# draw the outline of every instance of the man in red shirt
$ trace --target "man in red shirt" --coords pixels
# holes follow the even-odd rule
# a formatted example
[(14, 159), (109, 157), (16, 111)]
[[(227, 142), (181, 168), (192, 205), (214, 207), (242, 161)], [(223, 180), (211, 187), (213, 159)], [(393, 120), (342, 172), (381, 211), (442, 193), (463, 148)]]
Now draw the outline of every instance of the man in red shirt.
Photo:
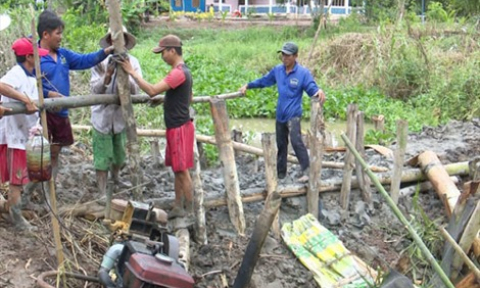
[(193, 217), (193, 198), (192, 181), (188, 169), (193, 168), (193, 147), (195, 134), (195, 130), (189, 113), (189, 109), (192, 99), (192, 87), (193, 83), (191, 74), (189, 69), (185, 64), (182, 55), (182, 42), (176, 35), (168, 35), (160, 39), (158, 47), (153, 48), (153, 52), (157, 54), (161, 54), (162, 58), (172, 69), (164, 79), (155, 84), (151, 84), (145, 81), (133, 68), (129, 60), (122, 62), (122, 66), (127, 73), (131, 75), (142, 90), (152, 97), (165, 92), (164, 109), (164, 118), (167, 130), (166, 135), (167, 143), (165, 161), (166, 166), (171, 166), (175, 176), (175, 204), (173, 209), (169, 214), (169, 218), (183, 217), (187, 214)]

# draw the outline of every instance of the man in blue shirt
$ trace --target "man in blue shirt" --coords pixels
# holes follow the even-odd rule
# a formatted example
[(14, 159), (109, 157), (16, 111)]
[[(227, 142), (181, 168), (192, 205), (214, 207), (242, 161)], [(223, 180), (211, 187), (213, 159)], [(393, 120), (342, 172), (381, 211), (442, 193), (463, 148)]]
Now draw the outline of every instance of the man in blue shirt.
[(247, 89), (268, 87), (277, 84), (279, 97), (278, 97), (276, 113), (276, 139), (278, 151), (277, 158), (277, 174), (279, 179), (285, 178), (287, 171), (288, 138), (290, 135), (290, 141), (301, 166), (303, 176), (297, 181), (304, 182), (308, 182), (309, 155), (301, 137), (301, 129), (300, 125), (302, 113), (302, 98), (304, 90), (311, 97), (318, 97), (322, 104), (325, 100), (325, 94), (316, 84), (309, 70), (297, 63), (298, 47), (295, 43), (287, 42), (278, 53), (281, 53), (282, 64), (276, 66), (268, 73), (264, 76), (249, 83), (240, 88), (240, 92), (245, 93)]
[[(41, 70), (43, 75), (42, 80), (44, 97), (49, 98), (68, 97), (70, 92), (69, 70), (82, 70), (91, 68), (104, 60), (113, 50), (113, 46), (88, 54), (79, 54), (67, 49), (60, 47), (64, 26), (64, 22), (53, 12), (49, 10), (45, 10), (40, 14), (37, 29), (38, 34), (40, 39), (39, 43), (40, 47), (49, 50), (49, 54), (41, 59)], [(49, 136), (51, 143), (51, 159), (55, 177), (58, 167), (58, 156), (63, 146), (68, 146), (74, 143), (73, 136), (67, 108), (59, 111), (47, 111), (47, 120)]]

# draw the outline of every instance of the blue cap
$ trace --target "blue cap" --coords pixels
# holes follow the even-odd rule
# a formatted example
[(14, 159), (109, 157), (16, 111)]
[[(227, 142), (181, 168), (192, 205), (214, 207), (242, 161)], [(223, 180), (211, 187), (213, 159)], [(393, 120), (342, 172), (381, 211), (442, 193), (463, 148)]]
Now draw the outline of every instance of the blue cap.
[(293, 55), (298, 53), (298, 47), (295, 43), (291, 42), (287, 42), (283, 45), (282, 49), (277, 51), (279, 53), (281, 52), (288, 55)]

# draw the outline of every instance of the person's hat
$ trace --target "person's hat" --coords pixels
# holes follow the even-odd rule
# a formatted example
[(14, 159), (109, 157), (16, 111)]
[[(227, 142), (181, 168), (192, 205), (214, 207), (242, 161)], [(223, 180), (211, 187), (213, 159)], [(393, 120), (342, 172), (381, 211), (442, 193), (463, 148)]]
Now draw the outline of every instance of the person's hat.
[[(21, 56), (32, 55), (34, 54), (34, 51), (33, 44), (30, 39), (24, 37), (19, 39), (18, 39), (13, 43), (11, 48), (17, 56)], [(38, 47), (38, 52), (40, 57), (45, 56), (50, 52), (46, 49), (45, 49)]]
[(158, 47), (153, 48), (152, 51), (155, 53), (160, 53), (165, 49), (171, 47), (182, 47), (182, 42), (180, 38), (174, 35), (168, 35), (163, 37), (159, 40), (159, 44)]
[[(123, 30), (124, 36), (126, 40), (125, 47), (127, 50), (131, 50), (136, 44), (136, 39), (132, 34), (128, 33), (127, 29), (123, 25)], [(111, 30), (110, 27), (107, 33), (104, 37), (100, 39), (99, 45), (103, 48), (106, 48), (112, 45), (111, 34)]]
[(298, 47), (295, 43), (291, 42), (287, 42), (283, 45), (282, 49), (277, 51), (279, 53), (281, 52), (288, 55), (293, 55), (298, 53)]

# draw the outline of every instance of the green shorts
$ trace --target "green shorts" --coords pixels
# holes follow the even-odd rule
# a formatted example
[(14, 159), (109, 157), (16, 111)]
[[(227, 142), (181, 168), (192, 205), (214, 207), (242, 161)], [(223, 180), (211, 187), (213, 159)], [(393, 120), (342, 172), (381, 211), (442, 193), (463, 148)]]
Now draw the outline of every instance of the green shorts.
[(125, 163), (126, 155), (125, 151), (126, 139), (126, 131), (116, 134), (105, 134), (101, 133), (94, 129), (93, 130), (93, 140), (94, 166), (96, 170), (105, 171), (109, 171), (112, 165), (120, 166)]

